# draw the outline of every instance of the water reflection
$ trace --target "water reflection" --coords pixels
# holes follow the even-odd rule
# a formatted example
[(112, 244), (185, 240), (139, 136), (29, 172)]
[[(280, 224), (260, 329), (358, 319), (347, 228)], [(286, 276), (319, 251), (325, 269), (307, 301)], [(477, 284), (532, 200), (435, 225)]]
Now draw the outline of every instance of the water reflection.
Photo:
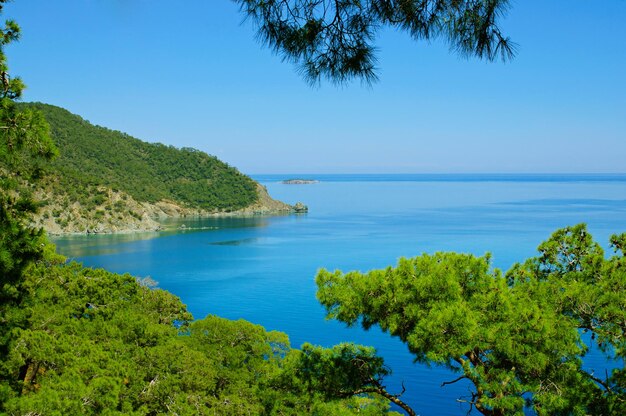
[(256, 216), (249, 217), (208, 217), (202, 218), (198, 217), (172, 218), (166, 219), (160, 222), (165, 232), (193, 231), (226, 228), (230, 229), (235, 228), (250, 228), (267, 227), (270, 221), (278, 217)]
[(163, 235), (163, 232), (138, 232), (136, 233), (114, 234), (88, 234), (57, 236), (51, 236), (50, 239), (57, 247), (57, 251), (70, 258), (77, 257), (86, 257), (98, 255), (116, 254), (122, 252), (125, 244), (143, 240), (153, 239)]
[(260, 240), (257, 238), (243, 238), (245, 239), (232, 240), (220, 241), (212, 242), (208, 243), (211, 245), (226, 246), (236, 246), (244, 244), (249, 244), (258, 242)]
[[(197, 217), (175, 218), (166, 219), (161, 221), (162, 230), (157, 232), (143, 232), (116, 234), (77, 234), (49, 237), (57, 247), (57, 251), (70, 258), (78, 258), (105, 255), (113, 255), (128, 251), (129, 244), (142, 241), (185, 233), (209, 232), (221, 230), (228, 230), (248, 228), (266, 228), (272, 223), (286, 218), (289, 214), (277, 216), (227, 217), (217, 217), (201, 218)], [(239, 239), (211, 242), (212, 245), (236, 245), (253, 243), (258, 240), (254, 238)]]

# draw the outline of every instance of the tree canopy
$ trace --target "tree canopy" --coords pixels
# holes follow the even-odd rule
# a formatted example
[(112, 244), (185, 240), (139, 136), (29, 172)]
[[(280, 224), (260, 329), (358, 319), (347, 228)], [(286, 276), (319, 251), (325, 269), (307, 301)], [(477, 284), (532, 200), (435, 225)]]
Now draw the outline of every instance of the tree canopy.
[[(10, 321), (15, 318), (8, 310), (20, 305), (23, 298), (21, 287), (24, 270), (33, 262), (42, 258), (46, 244), (43, 231), (27, 227), (30, 216), (37, 207), (29, 191), (24, 185), (24, 181), (36, 179), (41, 175), (41, 163), (56, 156), (57, 151), (49, 136), (48, 126), (39, 112), (19, 109), (15, 103), (22, 95), (24, 85), (20, 78), (10, 76), (4, 47), (20, 37), (19, 25), (9, 19), (0, 30), (0, 128), (0, 357), (4, 357), (6, 353), (8, 331), (11, 326), (19, 323)], [(3, 8), (7, 0), (0, 0), (0, 13)]]
[[(199, 415), (207, 414), (240, 415), (318, 414), (322, 415), (351, 414), (381, 415), (387, 413), (389, 405), (385, 399), (357, 394), (369, 376), (359, 379), (337, 376), (340, 371), (354, 367), (355, 358), (365, 357), (373, 363), (371, 374), (375, 376), (382, 371), (383, 359), (374, 357), (372, 348), (349, 345), (341, 348), (352, 353), (337, 354), (332, 350), (305, 345), (302, 351), (291, 348), (286, 335), (245, 321), (230, 321), (213, 315), (195, 321), (178, 298), (168, 292), (150, 287), (134, 277), (86, 268), (79, 264), (58, 262), (32, 267), (25, 276), (23, 288), (28, 295), (21, 307), (27, 316), (27, 324), (13, 330), (7, 354), (0, 368), (0, 410), (10, 414), (83, 415), (115, 414), (148, 415), (164, 414)], [(322, 372), (310, 370), (318, 367)]]
[(297, 64), (305, 79), (314, 84), (324, 77), (338, 84), (357, 77), (368, 83), (376, 80), (376, 50), (374, 42), (377, 33), (381, 28), (388, 27), (405, 31), (418, 40), (442, 39), (448, 43), (451, 49), (463, 55), (493, 60), (499, 57), (505, 60), (510, 59), (515, 53), (515, 44), (503, 34), (499, 26), (499, 20), (507, 13), (510, 1), (506, 0), (465, 0), (459, 1), (439, 0), (232, 0), (238, 3), (243, 13), (257, 25), (259, 39), (287, 61)]
[[(482, 257), (453, 253), (426, 254), (410, 259), (401, 258), (396, 266), (364, 273), (321, 270), (316, 277), (319, 301), (325, 306), (329, 317), (353, 325), (359, 322), (366, 330), (375, 325), (404, 342), (418, 362), (447, 368), (460, 375), (454, 382), (464, 379), (471, 381), (474, 389), (469, 398), (460, 398), (485, 415), (523, 414), (526, 407), (541, 415), (570, 414), (623, 414), (626, 410), (626, 381), (624, 363), (626, 355), (626, 262), (624, 255), (625, 234), (612, 236), (611, 242), (617, 254), (607, 259), (602, 249), (592, 238), (583, 224), (558, 230), (538, 248), (541, 255), (514, 266), (505, 274), (491, 267), (489, 254)], [(605, 355), (608, 366), (616, 366), (604, 376), (598, 376), (584, 370), (582, 363), (591, 343), (595, 343)], [(586, 331), (592, 336), (582, 337)]]

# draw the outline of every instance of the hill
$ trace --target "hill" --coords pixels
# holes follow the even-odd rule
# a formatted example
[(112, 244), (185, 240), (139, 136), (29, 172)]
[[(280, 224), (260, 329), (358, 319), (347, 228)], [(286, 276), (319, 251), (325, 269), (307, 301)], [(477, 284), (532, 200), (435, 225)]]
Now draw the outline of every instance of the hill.
[(159, 229), (158, 219), (171, 216), (240, 214), (247, 215), (262, 212), (289, 212), (292, 207), (269, 198), (263, 187), (244, 174), (213, 156), (192, 148), (177, 148), (158, 143), (148, 143), (121, 132), (94, 125), (62, 108), (42, 103), (21, 104), (41, 111), (50, 125), (52, 139), (60, 150), (60, 156), (46, 166), (46, 178), (34, 192), (43, 203), (35, 222), (52, 233), (81, 232), (114, 232)]

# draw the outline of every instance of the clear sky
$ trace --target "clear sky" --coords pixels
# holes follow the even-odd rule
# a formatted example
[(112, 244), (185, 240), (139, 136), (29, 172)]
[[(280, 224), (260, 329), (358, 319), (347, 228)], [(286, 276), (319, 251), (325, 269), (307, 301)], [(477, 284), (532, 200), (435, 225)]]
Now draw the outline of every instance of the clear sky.
[(311, 89), (292, 67), (257, 42), (252, 24), (244, 21), (235, 4), (228, 0), (16, 0), (5, 7), (4, 17), (16, 19), (24, 31), (20, 42), (7, 48), (11, 74), (21, 76), (29, 87), (24, 99), (60, 105), (92, 122), (145, 140), (201, 149), (248, 173), (340, 173), (543, 172), (626, 172), (626, 0), (517, 0), (501, 27), (519, 46), (518, 56), (510, 63), (491, 63), (457, 57), (442, 43), (415, 42), (405, 33), (387, 30), (378, 37), (380, 81), (370, 88), (357, 82), (338, 88), (328, 83)]

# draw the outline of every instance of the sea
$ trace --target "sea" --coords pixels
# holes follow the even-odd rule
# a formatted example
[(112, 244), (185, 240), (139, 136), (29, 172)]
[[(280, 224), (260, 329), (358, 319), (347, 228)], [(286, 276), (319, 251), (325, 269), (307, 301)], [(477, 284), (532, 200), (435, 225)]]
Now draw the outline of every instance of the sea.
[[(294, 348), (306, 342), (329, 347), (342, 341), (374, 346), (392, 372), (384, 384), (392, 394), (405, 391), (401, 398), (422, 415), (465, 415), (470, 408), (460, 401), (470, 396), (470, 386), (462, 382), (442, 387), (442, 383), (457, 378), (449, 370), (415, 363), (405, 344), (375, 327), (367, 331), (357, 326), (348, 328), (342, 323), (325, 319), (325, 312), (316, 299), (314, 278), (318, 269), (367, 271), (396, 264), (399, 258), (443, 251), (452, 251), (481, 255), (491, 252), (493, 266), (505, 270), (514, 264), (536, 254), (536, 247), (561, 227), (585, 222), (597, 241), (611, 254), (608, 241), (611, 234), (626, 232), (626, 174), (410, 174), (308, 175), (294, 174), (252, 176), (265, 186), (274, 198), (290, 203), (302, 202), (308, 206), (309, 213), (267, 217), (194, 219), (188, 218), (168, 221), (163, 232), (113, 235), (64, 236), (54, 239), (59, 252), (86, 265), (155, 279), (159, 287), (178, 295), (197, 319), (212, 314), (231, 319), (244, 319), (288, 334)], [(593, 350), (585, 365), (591, 370), (604, 371), (607, 362)], [(283, 179), (317, 179), (315, 184), (282, 184)]]

